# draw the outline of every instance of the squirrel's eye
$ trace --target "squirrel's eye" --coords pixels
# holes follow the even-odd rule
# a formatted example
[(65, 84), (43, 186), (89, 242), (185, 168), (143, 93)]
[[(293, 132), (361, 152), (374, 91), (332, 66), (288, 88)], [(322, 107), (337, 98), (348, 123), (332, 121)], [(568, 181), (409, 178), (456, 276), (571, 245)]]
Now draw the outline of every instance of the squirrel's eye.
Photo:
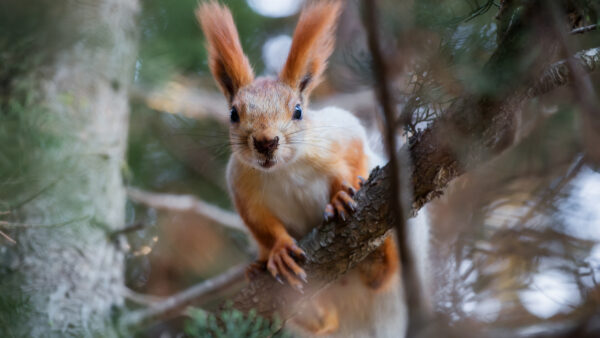
[(230, 111), (230, 120), (232, 123), (236, 123), (240, 121), (239, 115), (237, 111), (236, 107), (232, 107)]
[(302, 118), (302, 110), (299, 104), (298, 103), (295, 107), (295, 109), (292, 118), (295, 120), (301, 120)]

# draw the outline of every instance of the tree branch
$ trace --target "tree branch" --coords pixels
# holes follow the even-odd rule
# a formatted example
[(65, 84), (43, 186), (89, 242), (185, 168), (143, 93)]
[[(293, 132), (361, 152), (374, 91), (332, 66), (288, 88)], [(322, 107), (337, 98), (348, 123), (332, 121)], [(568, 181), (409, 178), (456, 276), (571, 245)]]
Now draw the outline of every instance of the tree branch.
[[(403, 194), (401, 189), (407, 189), (401, 185), (403, 172), (409, 165), (401, 166), (400, 162), (396, 153), (396, 137), (397, 131), (396, 112), (392, 102), (391, 93), (384, 57), (381, 52), (377, 26), (377, 15), (376, 0), (364, 0), (363, 5), (365, 16), (364, 23), (367, 33), (369, 49), (372, 57), (373, 70), (378, 97), (384, 116), (386, 150), (389, 158), (389, 163), (391, 194), (391, 211), (394, 215), (397, 238), (399, 259), (401, 266), (400, 272), (403, 284), (404, 298), (406, 300), (408, 316), (408, 323), (407, 336), (414, 336), (424, 323), (428, 322), (430, 317), (429, 308), (422, 297), (422, 289), (413, 254), (409, 246), (409, 236), (407, 228), (407, 222), (402, 201)], [(400, 129), (404, 130), (404, 125), (400, 125)]]
[(597, 24), (593, 24), (591, 25), (585, 26), (574, 29), (570, 31), (571, 36), (572, 35), (581, 34), (591, 31), (598, 29), (597, 28)]
[(228, 270), (224, 273), (216, 277), (204, 281), (192, 287), (167, 298), (154, 303), (150, 306), (144, 309), (130, 312), (121, 318), (119, 325), (125, 330), (129, 328), (139, 326), (157, 319), (167, 319), (194, 304), (200, 302), (205, 299), (213, 293), (228, 287), (240, 281), (243, 277), (246, 268), (246, 264), (241, 264)]
[[(527, 94), (530, 98), (547, 93), (556, 88), (571, 83), (572, 79), (569, 63), (565, 60), (560, 61), (555, 63), (545, 71), (539, 79), (532, 85)], [(586, 73), (590, 73), (600, 67), (600, 47), (597, 47), (578, 52), (574, 55), (572, 59), (576, 67)]]
[(130, 186), (127, 190), (129, 198), (135, 202), (140, 203), (153, 208), (163, 210), (193, 213), (214, 222), (235, 230), (243, 232), (247, 234), (249, 233), (247, 229), (244, 225), (240, 217), (235, 213), (218, 207), (198, 199), (190, 195), (182, 195), (155, 193), (144, 191)]

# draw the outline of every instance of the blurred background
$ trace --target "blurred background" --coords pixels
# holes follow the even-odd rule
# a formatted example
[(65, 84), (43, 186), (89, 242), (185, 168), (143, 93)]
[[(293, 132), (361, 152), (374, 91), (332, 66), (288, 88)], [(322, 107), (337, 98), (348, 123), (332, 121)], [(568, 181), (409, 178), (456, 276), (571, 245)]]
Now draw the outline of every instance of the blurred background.
[[(452, 181), (445, 193), (420, 210), (420, 224), (431, 228), (430, 292), (435, 311), (451, 325), (475, 336), (520, 337), (555, 334), (579, 325), (598, 325), (600, 308), (600, 176), (598, 164), (590, 156), (600, 144), (586, 141), (583, 100), (571, 86), (563, 86), (531, 97), (518, 107), (515, 145), (484, 164)], [(234, 213), (225, 184), (224, 169), (228, 159), (228, 107), (208, 71), (203, 36), (194, 16), (197, 0), (142, 0), (138, 17), (139, 43), (129, 93), (130, 112), (126, 159), (122, 172), (128, 191), (124, 223), (134, 230), (126, 232), (126, 285), (130, 290), (127, 303), (131, 308), (175, 293), (253, 259), (255, 247)], [(508, 86), (505, 78), (538, 78), (540, 70), (579, 51), (600, 47), (600, 30), (596, 29), (600, 4), (593, 0), (552, 1), (560, 14), (555, 17), (527, 17), (530, 0), (442, 0), (396, 1), (377, 1), (381, 46), (387, 62), (395, 109), (407, 123), (396, 131), (400, 145), (421, 132), (464, 96), (502, 98)], [(375, 92), (360, 2), (348, 0), (340, 20), (335, 48), (324, 80), (311, 97), (312, 108), (334, 105), (354, 112), (368, 129), (374, 144), (382, 154), (382, 120)], [(223, 0), (233, 13), (243, 47), (257, 75), (276, 75), (285, 60), (303, 0)], [(485, 68), (490, 58), (495, 57), (512, 20), (522, 20), (533, 28), (524, 34), (525, 47), (511, 51), (514, 55), (500, 68)], [(174, 337), (183, 334), (186, 316), (147, 325), (140, 332), (141, 336)], [(245, 283), (241, 277), (234, 284), (198, 305), (212, 311)], [(568, 32), (564, 47), (546, 50), (543, 41), (557, 39), (548, 29), (552, 23)], [(598, 112), (600, 72), (589, 74), (593, 107)], [(4, 54), (1, 76), (3, 64), (17, 62)], [(0, 242), (1, 249), (13, 245), (7, 240)], [(596, 49), (595, 68), (599, 65), (600, 53)], [(584, 34), (569, 33), (584, 27)], [(193, 208), (198, 202), (209, 209)]]

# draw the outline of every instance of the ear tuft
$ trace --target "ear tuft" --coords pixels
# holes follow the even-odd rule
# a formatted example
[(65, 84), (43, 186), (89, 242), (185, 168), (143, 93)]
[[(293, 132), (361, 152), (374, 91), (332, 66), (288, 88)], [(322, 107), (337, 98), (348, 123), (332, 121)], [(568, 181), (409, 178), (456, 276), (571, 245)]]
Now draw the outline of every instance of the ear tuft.
[(242, 87), (251, 83), (254, 79), (254, 73), (246, 56), (243, 52), (239, 39), (238, 33), (231, 14), (227, 8), (214, 1), (201, 3), (195, 13), (205, 35), (209, 61), (209, 66), (213, 76), (230, 103), (238, 90)]
[(335, 39), (335, 30), (336, 22), (340, 12), (341, 5), (340, 1), (326, 1), (314, 2), (303, 9), (293, 37), (292, 44), (287, 60), (280, 75), (280, 79), (291, 87), (300, 91), (303, 96), (307, 96), (321, 80), (321, 76), (326, 67), (327, 60), (333, 51)]

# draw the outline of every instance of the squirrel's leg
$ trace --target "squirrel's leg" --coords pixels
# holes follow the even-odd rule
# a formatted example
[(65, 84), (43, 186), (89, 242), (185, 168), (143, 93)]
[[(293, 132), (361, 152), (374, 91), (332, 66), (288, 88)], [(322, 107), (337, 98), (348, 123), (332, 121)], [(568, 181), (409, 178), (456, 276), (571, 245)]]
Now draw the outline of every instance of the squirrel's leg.
[(367, 286), (375, 290), (385, 290), (394, 275), (398, 272), (399, 264), (396, 244), (392, 236), (388, 236), (382, 245), (368, 256), (358, 265), (357, 269), (359, 270), (361, 278)]
[(324, 293), (328, 291), (326, 291), (317, 296), (307, 304), (303, 308), (293, 319), (294, 323), (314, 335), (321, 335), (330, 334), (336, 331), (339, 326), (339, 316), (337, 307), (330, 298)]
[(234, 200), (241, 217), (244, 221), (259, 244), (260, 251), (258, 260), (250, 266), (246, 276), (252, 278), (258, 270), (262, 268), (263, 264), (272, 276), (278, 281), (282, 283), (285, 279), (291, 286), (300, 291), (303, 289), (303, 281), (306, 281), (306, 274), (299, 264), (306, 260), (306, 255), (289, 234), (281, 222), (263, 205), (255, 199), (249, 198), (241, 198), (238, 192), (234, 192)]
[(357, 206), (353, 198), (356, 192), (361, 187), (361, 176), (368, 176), (368, 159), (364, 151), (364, 146), (361, 139), (357, 139), (350, 142), (341, 148), (340, 159), (342, 164), (336, 166), (337, 170), (333, 175), (336, 178), (331, 182), (330, 193), (331, 191), (330, 202), (325, 208), (324, 217), (327, 222), (337, 215), (345, 222), (347, 215), (354, 212)]

